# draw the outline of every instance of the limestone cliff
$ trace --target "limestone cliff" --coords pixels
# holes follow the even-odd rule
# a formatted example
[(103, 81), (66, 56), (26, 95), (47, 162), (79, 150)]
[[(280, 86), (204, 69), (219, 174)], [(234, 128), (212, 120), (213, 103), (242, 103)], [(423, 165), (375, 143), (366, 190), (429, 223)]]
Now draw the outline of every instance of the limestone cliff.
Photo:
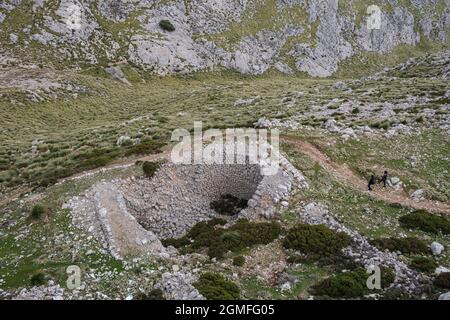
[[(449, 47), (450, 1), (446, 0), (205, 0), (18, 0), (0, 0), (0, 51), (4, 50), (4, 55), (37, 59), (57, 65), (107, 64), (125, 61), (161, 75), (209, 70), (229, 69), (248, 74), (261, 74), (272, 68), (284, 73), (302, 72), (315, 77), (325, 77), (334, 74), (342, 61), (372, 52), (387, 54), (399, 46), (439, 45), (443, 50)], [(167, 20), (174, 30), (169, 31), (160, 26), (161, 20)]]

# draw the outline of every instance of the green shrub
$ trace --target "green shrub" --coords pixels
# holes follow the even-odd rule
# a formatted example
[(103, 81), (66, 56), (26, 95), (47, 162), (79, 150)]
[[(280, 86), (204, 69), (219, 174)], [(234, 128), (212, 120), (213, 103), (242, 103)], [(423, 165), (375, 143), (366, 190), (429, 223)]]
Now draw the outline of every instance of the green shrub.
[(158, 289), (153, 289), (147, 294), (143, 293), (139, 293), (135, 296), (135, 300), (166, 300), (163, 295), (163, 294), (162, 290)]
[(237, 243), (241, 240), (241, 236), (239, 232), (237, 231), (226, 231), (221, 234), (220, 239), (222, 242), (229, 243)]
[(159, 23), (159, 25), (162, 29), (170, 32), (175, 31), (175, 28), (171, 22), (167, 20), (161, 20)]
[(263, 222), (259, 223), (251, 222), (247, 220), (239, 220), (233, 225), (226, 229), (217, 227), (220, 225), (224, 225), (226, 220), (216, 218), (208, 221), (202, 221), (193, 226), (189, 232), (184, 237), (177, 239), (167, 239), (163, 241), (163, 245), (172, 245), (178, 248), (192, 252), (206, 248), (208, 255), (212, 258), (221, 258), (229, 251), (235, 252), (247, 247), (262, 244), (267, 244), (278, 238), (281, 232), (281, 226), (276, 222), (269, 223)]
[(208, 272), (201, 275), (199, 281), (194, 283), (194, 287), (206, 298), (209, 300), (238, 300), (240, 297), (240, 290), (238, 286), (234, 283), (225, 279), (222, 275), (214, 273)]
[(424, 117), (422, 116), (420, 116), (416, 118), (416, 122), (419, 123), (423, 123), (424, 121)]
[(436, 277), (434, 281), (434, 285), (435, 285), (442, 288), (449, 289), (450, 289), (450, 272), (445, 272), (441, 273)]
[(353, 259), (347, 256), (345, 256), (341, 253), (337, 254), (325, 256), (320, 257), (320, 258), (317, 263), (320, 266), (327, 266), (328, 268), (337, 272), (344, 270), (354, 270), (360, 267), (363, 267), (363, 265), (357, 262)]
[(305, 255), (289, 254), (287, 258), (287, 262), (290, 263), (296, 264), (311, 263), (315, 262), (320, 258), (315, 255)]
[(394, 300), (418, 300), (423, 299), (420, 297), (416, 297), (405, 291), (404, 289), (394, 287), (392, 288), (387, 289), (381, 298), (383, 300), (387, 300), (391, 301)]
[(356, 107), (352, 109), (352, 114), (356, 114), (360, 113), (360, 109), (357, 107)]
[(247, 200), (238, 198), (230, 194), (226, 194), (221, 196), (219, 200), (212, 201), (210, 204), (210, 208), (220, 214), (232, 216), (238, 213), (243, 209), (247, 207)]
[[(95, 149), (89, 152), (85, 153), (78, 154), (74, 156), (74, 161), (75, 159), (77, 164), (73, 171), (77, 172), (94, 169), (96, 168), (105, 166), (111, 162), (120, 155), (119, 149), (103, 148), (100, 149)], [(71, 174), (74, 172), (64, 172), (57, 175), (60, 176), (66, 176)]]
[[(325, 296), (333, 298), (356, 298), (374, 292), (367, 287), (367, 280), (370, 275), (365, 268), (360, 267), (352, 271), (340, 273), (323, 280), (317, 284), (311, 287), (310, 291), (313, 295), (320, 296)], [(390, 269), (385, 267), (381, 267), (381, 288), (383, 289), (389, 287), (395, 279), (395, 273)]]
[(370, 127), (377, 129), (384, 129), (386, 130), (390, 128), (391, 124), (389, 121), (385, 120), (386, 121), (378, 122), (377, 122), (369, 124)]
[(424, 242), (417, 238), (411, 237), (405, 238), (387, 238), (371, 240), (370, 243), (378, 248), (382, 250), (396, 251), (400, 251), (404, 254), (416, 254), (427, 253), (428, 251), (427, 245)]
[(323, 225), (315, 225), (299, 224), (289, 230), (283, 242), (283, 246), (287, 249), (291, 249), (299, 251), (303, 254), (310, 256), (314, 256), (318, 259), (321, 257), (328, 256), (340, 253), (342, 248), (343, 248), (351, 244), (351, 238), (347, 234), (340, 232), (336, 232)]
[(384, 290), (384, 288), (388, 288), (395, 280), (396, 278), (396, 274), (394, 270), (383, 266), (381, 266), (381, 286)]
[(444, 234), (450, 234), (450, 219), (447, 217), (441, 216), (437, 214), (433, 214), (422, 210), (419, 210), (412, 213), (400, 217), (399, 221), (402, 227), (409, 229), (418, 229), (427, 232), (433, 233), (437, 233), (441, 232)]
[(237, 256), (233, 258), (233, 265), (238, 266), (243, 266), (245, 263), (245, 257), (243, 256)]
[(31, 276), (30, 280), (30, 284), (33, 286), (39, 286), (45, 284), (46, 278), (44, 274), (45, 273), (40, 272)]
[(186, 246), (190, 244), (190, 242), (187, 238), (183, 237), (181, 238), (174, 238), (162, 239), (161, 242), (165, 247), (172, 246), (176, 248), (180, 248), (184, 246)]
[(326, 296), (334, 298), (354, 298), (363, 296), (367, 290), (366, 282), (368, 277), (367, 271), (363, 268), (358, 269), (350, 272), (340, 273), (323, 280), (311, 288), (311, 294), (318, 296)]
[(160, 167), (162, 165), (158, 162), (153, 162), (145, 161), (142, 166), (143, 171), (145, 176), (149, 178), (153, 177), (153, 176)]
[(33, 220), (39, 220), (43, 217), (46, 212), (46, 208), (43, 206), (39, 204), (38, 204), (34, 206), (31, 211), (30, 216)]
[(161, 152), (161, 149), (165, 144), (161, 142), (152, 140), (147, 140), (143, 141), (139, 144), (128, 147), (127, 146), (124, 156), (140, 155), (153, 154)]
[(415, 269), (422, 272), (426, 272), (430, 273), (435, 271), (434, 270), (438, 267), (438, 265), (433, 259), (424, 257), (417, 257), (412, 259), (410, 266)]

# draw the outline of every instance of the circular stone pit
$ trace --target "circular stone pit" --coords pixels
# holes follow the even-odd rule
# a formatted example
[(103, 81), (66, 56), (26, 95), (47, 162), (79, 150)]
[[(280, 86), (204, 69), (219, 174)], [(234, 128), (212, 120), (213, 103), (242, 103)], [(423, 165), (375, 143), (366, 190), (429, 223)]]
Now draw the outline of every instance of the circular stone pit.
[(254, 195), (263, 179), (258, 165), (246, 164), (200, 165), (183, 165), (165, 164), (160, 169), (151, 179), (144, 178), (135, 180), (130, 183), (124, 183), (120, 189), (124, 196), (129, 211), (144, 228), (153, 232), (160, 238), (167, 238), (180, 237), (188, 230), (199, 221), (208, 220), (214, 217), (227, 218), (215, 212), (210, 206), (211, 202), (219, 200), (223, 196), (228, 194), (241, 199), (250, 200)]
[[(252, 220), (270, 219), (277, 216), (280, 207), (287, 207), (289, 198), (294, 189), (308, 187), (305, 179), (281, 154), (278, 169), (273, 175), (263, 175), (264, 168), (257, 164), (237, 164), (183, 165), (165, 162), (151, 178), (142, 176), (98, 182), (81, 196), (70, 199), (63, 207), (72, 209), (73, 215), (73, 223), (84, 228), (96, 238), (102, 242), (116, 258), (140, 252), (165, 258), (177, 253), (161, 245), (160, 239), (175, 238), (183, 236), (198, 222), (218, 217), (227, 219), (231, 222), (241, 218)], [(211, 202), (221, 199), (224, 195), (231, 195), (237, 198), (247, 200), (247, 206), (234, 216), (220, 215), (211, 208)]]

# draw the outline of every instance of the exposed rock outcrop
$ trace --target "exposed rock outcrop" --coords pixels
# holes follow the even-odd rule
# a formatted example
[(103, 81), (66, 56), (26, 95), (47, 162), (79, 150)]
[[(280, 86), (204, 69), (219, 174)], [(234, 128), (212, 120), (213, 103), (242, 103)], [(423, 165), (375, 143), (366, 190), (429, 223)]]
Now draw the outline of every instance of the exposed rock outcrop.
[[(115, 61), (126, 60), (160, 75), (191, 72), (219, 68), (233, 69), (245, 74), (261, 74), (273, 67), (283, 73), (304, 72), (315, 77), (325, 77), (334, 74), (342, 61), (365, 52), (388, 53), (400, 45), (417, 45), (423, 38), (446, 45), (450, 22), (449, 2), (443, 1), (417, 0), (408, 5), (389, 0), (368, 1), (366, 8), (333, 0), (279, 0), (275, 2), (260, 0), (215, 0), (171, 1), (147, 0), (126, 2), (114, 0), (62, 0), (57, 8), (46, 1), (35, 0), (32, 6), (33, 19), (17, 27), (9, 21), (9, 17), (30, 10), (28, 2), (7, 0), (0, 4), (0, 37), (8, 39), (14, 34), (18, 46), (33, 49), (35, 43), (53, 51), (56, 57), (63, 60), (70, 59), (73, 63), (81, 62), (97, 63), (101, 60)], [(376, 28), (368, 28), (369, 14), (364, 10), (375, 3), (380, 11), (380, 25)], [(169, 20), (176, 30), (170, 31), (163, 30), (158, 23), (162, 20)]]

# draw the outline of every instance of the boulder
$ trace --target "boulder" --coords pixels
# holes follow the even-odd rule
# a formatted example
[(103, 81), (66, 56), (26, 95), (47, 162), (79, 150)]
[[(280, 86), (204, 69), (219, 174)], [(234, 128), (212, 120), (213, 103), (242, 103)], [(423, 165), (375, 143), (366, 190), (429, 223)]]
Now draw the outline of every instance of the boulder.
[(387, 186), (388, 186), (395, 189), (397, 191), (402, 189), (403, 185), (403, 184), (399, 178), (397, 177), (389, 177), (387, 180)]
[(444, 246), (441, 244), (437, 242), (433, 242), (430, 247), (433, 254), (434, 255), (440, 255), (444, 250)]
[(435, 274), (438, 275), (442, 273), (450, 273), (450, 269), (447, 268), (442, 266), (439, 266), (439, 267), (435, 269)]
[(450, 300), (450, 290), (449, 292), (442, 294), (439, 296), (438, 300)]
[(425, 190), (421, 189), (418, 189), (410, 194), (410, 197), (415, 201), (421, 201), (425, 200)]

